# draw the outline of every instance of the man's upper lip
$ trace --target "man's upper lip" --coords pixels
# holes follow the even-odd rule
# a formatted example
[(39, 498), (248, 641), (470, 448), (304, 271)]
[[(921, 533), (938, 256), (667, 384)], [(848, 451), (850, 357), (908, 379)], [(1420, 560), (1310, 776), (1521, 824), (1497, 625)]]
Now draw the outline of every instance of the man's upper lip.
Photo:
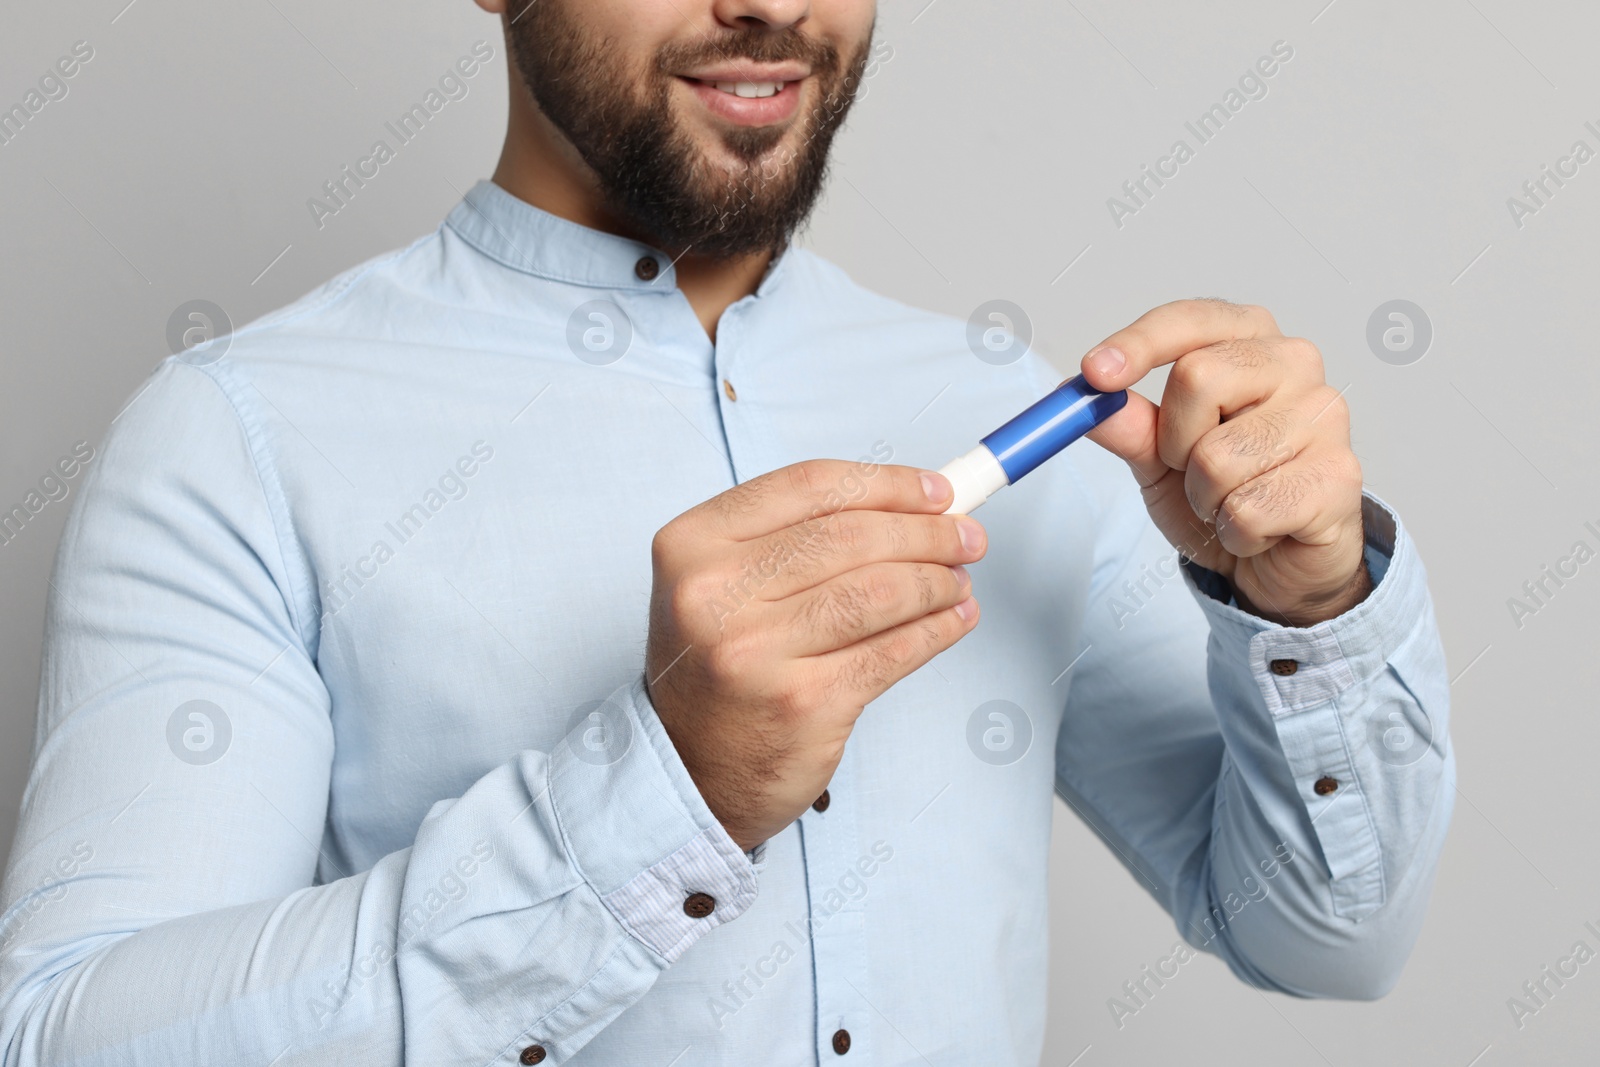
[(684, 73), (683, 77), (711, 83), (720, 82), (793, 82), (802, 80), (809, 75), (810, 69), (803, 63), (761, 64), (746, 62), (736, 62), (712, 66)]

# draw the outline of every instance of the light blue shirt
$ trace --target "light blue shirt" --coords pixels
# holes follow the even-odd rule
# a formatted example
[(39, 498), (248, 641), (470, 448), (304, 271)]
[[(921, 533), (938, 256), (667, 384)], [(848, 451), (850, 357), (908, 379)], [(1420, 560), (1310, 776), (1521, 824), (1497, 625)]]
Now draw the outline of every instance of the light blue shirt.
[(791, 246), (708, 338), (658, 250), (558, 218), (481, 181), (433, 234), (354, 269), (225, 339), (165, 361), (119, 417), (92, 461), (62, 540), (49, 603), (33, 768), (0, 906), (0, 1046), (5, 1064), (512, 1064), (537, 1045), (551, 1065), (1036, 1064), (1045, 1028), (1047, 870), (1053, 795), (1063, 796), (1174, 919), (1187, 948), (1216, 952), (1245, 982), (1300, 995), (1370, 999), (1391, 988), (1419, 931), (1452, 805), (1447, 676), (1421, 560), (1390, 508), (1365, 499), (1372, 595), (1343, 616), (1306, 629), (1284, 628), (1230, 607), (1215, 574), (1182, 566), (1152, 524), (1125, 464), (1083, 441), (983, 506), (989, 555), (969, 569), (984, 615), (976, 630), (866, 707), (828, 789), (828, 801), (747, 856), (713, 819), (661, 727), (642, 685), (653, 534), (676, 515), (750, 477), (813, 456), (937, 468), (1053, 387), (1062, 376), (1035, 353), (1002, 365), (975, 358), (963, 322), (870, 294), (818, 255)]

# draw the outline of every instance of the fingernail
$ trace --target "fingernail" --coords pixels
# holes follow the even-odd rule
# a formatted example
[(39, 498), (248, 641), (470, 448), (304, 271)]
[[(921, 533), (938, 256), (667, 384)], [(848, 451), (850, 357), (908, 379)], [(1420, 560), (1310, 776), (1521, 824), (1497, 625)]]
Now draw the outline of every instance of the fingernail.
[(1086, 367), (1103, 376), (1113, 377), (1120, 373), (1127, 365), (1126, 357), (1118, 348), (1106, 346), (1096, 350), (1089, 355), (1086, 362)]
[(957, 520), (958, 534), (963, 548), (969, 552), (977, 552), (983, 547), (985, 535), (983, 529), (973, 520), (964, 517)]
[(975, 600), (970, 596), (955, 606), (954, 610), (963, 621), (970, 621), (976, 613), (977, 607)]
[(971, 580), (967, 568), (963, 565), (958, 564), (952, 565), (950, 569), (956, 574), (960, 588), (968, 588), (971, 584)]
[(931, 502), (938, 503), (948, 498), (950, 491), (948, 480), (942, 476), (927, 472), (923, 472), (919, 477), (926, 496)]

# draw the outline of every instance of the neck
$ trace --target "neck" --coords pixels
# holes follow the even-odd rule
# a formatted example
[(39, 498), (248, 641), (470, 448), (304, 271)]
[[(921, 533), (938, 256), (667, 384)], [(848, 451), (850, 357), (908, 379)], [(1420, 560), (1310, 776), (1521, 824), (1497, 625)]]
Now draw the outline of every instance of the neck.
[[(594, 173), (571, 144), (532, 103), (513, 79), (507, 137), (492, 180), (507, 192), (543, 210), (588, 227), (639, 241), (647, 238), (607, 208)], [(711, 340), (716, 340), (716, 327), (724, 310), (734, 302), (754, 292), (773, 257), (771, 250), (733, 259), (710, 259), (682, 249), (662, 248), (674, 260), (677, 283)]]

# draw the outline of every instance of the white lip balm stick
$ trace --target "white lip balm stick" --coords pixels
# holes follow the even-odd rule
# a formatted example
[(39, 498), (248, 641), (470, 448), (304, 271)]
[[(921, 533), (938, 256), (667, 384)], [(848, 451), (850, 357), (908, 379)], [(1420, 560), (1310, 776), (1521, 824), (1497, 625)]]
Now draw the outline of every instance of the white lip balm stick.
[(1010, 485), (1126, 405), (1126, 390), (1105, 394), (1091, 387), (1080, 374), (1061, 383), (1055, 390), (985, 437), (978, 446), (944, 466), (939, 472), (951, 481), (955, 494), (945, 513), (970, 513), (1003, 487)]

